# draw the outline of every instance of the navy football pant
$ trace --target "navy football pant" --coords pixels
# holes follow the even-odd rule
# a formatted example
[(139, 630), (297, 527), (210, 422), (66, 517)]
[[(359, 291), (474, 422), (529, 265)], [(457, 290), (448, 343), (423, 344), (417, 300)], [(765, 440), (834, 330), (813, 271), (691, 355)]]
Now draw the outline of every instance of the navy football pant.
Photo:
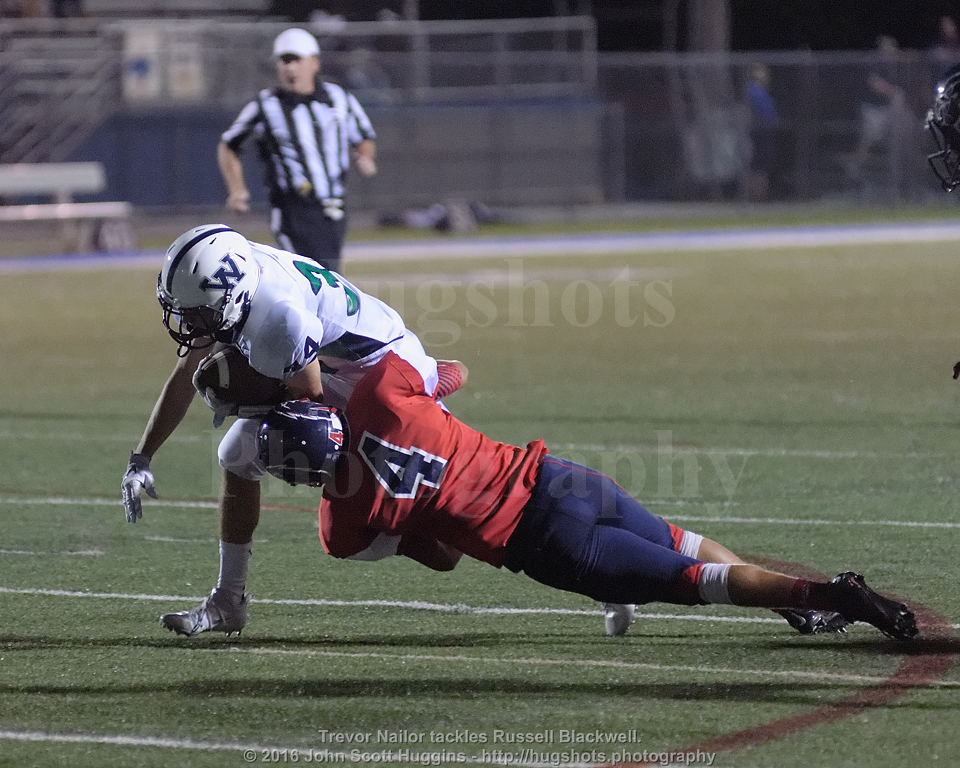
[(585, 595), (600, 602), (627, 603), (667, 602), (693, 604), (701, 602), (691, 579), (699, 570), (687, 571), (701, 562), (676, 552), (670, 526), (661, 518), (652, 514), (606, 475), (574, 462), (547, 456), (544, 460), (531, 498), (525, 507), (519, 524), (507, 543), (504, 566), (515, 572), (522, 572), (545, 585)]

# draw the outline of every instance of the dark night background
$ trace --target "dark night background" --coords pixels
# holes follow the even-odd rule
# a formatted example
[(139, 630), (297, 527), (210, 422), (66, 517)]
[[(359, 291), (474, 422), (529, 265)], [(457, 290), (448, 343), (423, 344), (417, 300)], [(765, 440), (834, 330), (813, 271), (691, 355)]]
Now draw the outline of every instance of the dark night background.
[[(821, 50), (869, 49), (880, 34), (893, 35), (903, 48), (925, 48), (934, 40), (939, 16), (947, 14), (960, 21), (960, 0), (731, 0), (731, 45), (734, 50), (812, 49)], [(420, 19), (479, 19), (553, 16), (559, 14), (591, 13), (597, 21), (599, 49), (605, 51), (653, 51), (663, 49), (663, 8), (678, 7), (682, 16), (687, 5), (685, 0), (502, 0), (419, 0)], [(372, 20), (384, 8), (401, 13), (404, 0), (274, 0), (272, 10), (295, 21), (306, 21), (311, 11), (318, 9), (354, 20)]]

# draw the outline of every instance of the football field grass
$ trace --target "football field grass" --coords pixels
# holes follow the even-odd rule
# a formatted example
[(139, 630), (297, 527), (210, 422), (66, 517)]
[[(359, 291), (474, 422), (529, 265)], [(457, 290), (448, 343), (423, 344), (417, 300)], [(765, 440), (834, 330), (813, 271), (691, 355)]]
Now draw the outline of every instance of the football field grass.
[(398, 557), (379, 563), (343, 562), (324, 555), (317, 539), (316, 492), (269, 479), (250, 570), (251, 616), (241, 637), (176, 638), (158, 626), (159, 614), (195, 606), (217, 580), (216, 446), (220, 436), (200, 400), (152, 464), (161, 500), (147, 503), (137, 525), (126, 524), (119, 498), (120, 476), (175, 357), (155, 300), (156, 267), (4, 274), (0, 282), (0, 766), (236, 766), (266, 763), (365, 765), (607, 765), (615, 761), (775, 768), (960, 764), (960, 673), (956, 630), (960, 615), (960, 384), (949, 377), (960, 354), (960, 246), (950, 242), (826, 248), (451, 259), (408, 263), (347, 263), (345, 275), (398, 308), (434, 356), (465, 361), (470, 383), (446, 402), (455, 415), (499, 440), (522, 445), (541, 436), (555, 453), (607, 471), (656, 513), (775, 567), (825, 575), (856, 569), (874, 588), (909, 601), (922, 624), (919, 640), (901, 645), (858, 623), (846, 635), (801, 637), (770, 612), (729, 607), (647, 606), (625, 638), (606, 638), (596, 604), (470, 560), (441, 575)]

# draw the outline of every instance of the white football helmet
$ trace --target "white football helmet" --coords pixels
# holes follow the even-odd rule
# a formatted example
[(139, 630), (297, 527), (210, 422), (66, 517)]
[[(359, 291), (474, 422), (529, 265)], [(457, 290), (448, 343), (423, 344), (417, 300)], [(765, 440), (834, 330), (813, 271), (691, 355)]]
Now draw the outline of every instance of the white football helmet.
[(216, 341), (231, 344), (249, 311), (250, 300), (259, 283), (260, 267), (253, 258), (249, 241), (233, 229), (220, 223), (193, 228), (177, 238), (167, 251), (158, 280), (157, 295), (164, 313), (163, 322), (171, 336), (180, 345), (178, 353), (183, 355), (190, 349), (206, 347)]

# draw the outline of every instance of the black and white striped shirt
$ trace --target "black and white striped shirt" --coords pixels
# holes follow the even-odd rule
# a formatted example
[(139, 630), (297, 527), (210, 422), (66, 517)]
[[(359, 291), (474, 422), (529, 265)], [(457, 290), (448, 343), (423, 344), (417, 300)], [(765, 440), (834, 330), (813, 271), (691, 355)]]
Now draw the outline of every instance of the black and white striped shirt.
[(302, 96), (277, 88), (265, 89), (252, 101), (244, 107), (231, 127), (222, 134), (222, 139), (236, 154), (251, 135), (255, 137), (262, 158), (266, 165), (271, 204), (276, 206), (291, 193), (324, 201), (342, 200), (345, 193), (345, 178), (350, 159), (349, 149), (363, 140), (375, 140), (375, 133), (369, 119), (357, 99), (337, 85), (323, 82), (312, 95)]

